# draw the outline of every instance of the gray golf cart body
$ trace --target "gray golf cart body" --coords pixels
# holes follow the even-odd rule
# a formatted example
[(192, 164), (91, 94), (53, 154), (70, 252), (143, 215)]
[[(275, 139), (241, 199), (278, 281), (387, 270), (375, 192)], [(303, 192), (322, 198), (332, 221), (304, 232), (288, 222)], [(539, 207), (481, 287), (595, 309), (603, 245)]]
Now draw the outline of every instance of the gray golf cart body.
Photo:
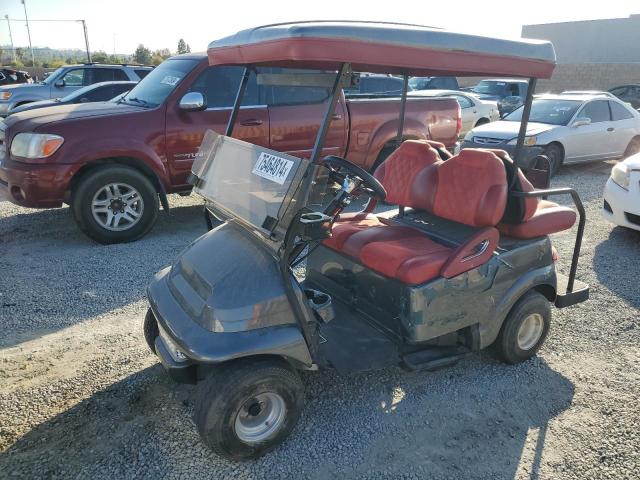
[[(210, 64), (257, 66), (285, 66), (338, 71), (323, 123), (310, 159), (297, 158), (230, 138), (244, 88), (242, 82), (225, 137), (208, 131), (193, 167), (194, 192), (207, 200), (208, 218), (214, 217), (212, 229), (192, 243), (173, 264), (158, 273), (148, 288), (149, 303), (161, 331), (154, 345), (163, 365), (177, 381), (196, 382), (201, 368), (243, 357), (265, 355), (282, 357), (301, 370), (332, 367), (343, 373), (395, 365), (436, 367), (493, 343), (508, 312), (524, 294), (534, 288), (561, 308), (587, 299), (588, 287), (582, 284), (573, 292), (577, 255), (575, 251), (569, 280), (559, 279), (555, 271), (551, 243), (547, 235), (525, 241), (503, 236), (488, 262), (451, 278), (438, 277), (423, 284), (409, 285), (385, 276), (319, 243), (309, 247), (302, 281), (293, 273), (292, 242), (306, 235), (304, 220), (313, 218), (321, 208), (310, 203), (315, 189), (324, 189), (317, 161), (340, 87), (348, 85), (351, 70), (402, 74), (405, 79), (404, 101), (408, 75), (517, 75), (530, 77), (530, 93), (536, 78), (550, 77), (556, 58), (549, 42), (502, 40), (458, 34), (424, 27), (338, 22), (310, 22), (256, 28), (212, 43), (209, 48)], [(418, 210), (393, 215), (389, 221), (424, 231), (447, 245), (459, 245), (474, 229)], [(576, 248), (578, 252), (585, 216), (578, 198), (577, 203), (581, 216)], [(546, 194), (571, 194), (576, 201), (576, 194), (567, 189)], [(350, 48), (327, 50), (327, 45), (342, 45)], [(323, 82), (324, 74), (315, 74), (315, 82)], [(259, 81), (274, 82), (278, 79), (259, 77)], [(247, 67), (243, 84), (252, 72)], [(397, 128), (402, 139), (402, 119)]]

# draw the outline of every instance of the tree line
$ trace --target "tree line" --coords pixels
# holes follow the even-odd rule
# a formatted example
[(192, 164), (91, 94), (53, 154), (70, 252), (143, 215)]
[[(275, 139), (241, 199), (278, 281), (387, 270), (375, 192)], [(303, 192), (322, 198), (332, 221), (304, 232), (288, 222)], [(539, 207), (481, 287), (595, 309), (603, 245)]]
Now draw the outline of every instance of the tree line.
[[(98, 63), (119, 64), (131, 62), (146, 65), (158, 65), (168, 58), (173, 55), (169, 48), (165, 48), (152, 51), (140, 43), (132, 55), (115, 55), (100, 51), (91, 52), (92, 61)], [(50, 68), (57, 68), (63, 65), (87, 62), (86, 53), (79, 49), (70, 50), (58, 50), (46, 48), (34, 49), (35, 67)], [(16, 68), (33, 67), (30, 50), (22, 47), (15, 48), (15, 62), (11, 50), (0, 47), (0, 63)], [(180, 37), (177, 46), (176, 54), (190, 53), (192, 48)]]

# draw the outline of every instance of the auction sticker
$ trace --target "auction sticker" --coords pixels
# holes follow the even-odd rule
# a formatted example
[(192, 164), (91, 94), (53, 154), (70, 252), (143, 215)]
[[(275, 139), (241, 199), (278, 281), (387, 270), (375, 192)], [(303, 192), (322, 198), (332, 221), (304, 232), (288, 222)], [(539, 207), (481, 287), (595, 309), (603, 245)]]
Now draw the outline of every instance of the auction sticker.
[(165, 84), (170, 86), (174, 86), (180, 81), (180, 77), (166, 75), (161, 81), (160, 84)]
[(257, 162), (253, 168), (252, 173), (261, 177), (277, 183), (283, 186), (294, 163), (294, 162), (290, 160), (270, 154), (262, 152), (259, 157)]

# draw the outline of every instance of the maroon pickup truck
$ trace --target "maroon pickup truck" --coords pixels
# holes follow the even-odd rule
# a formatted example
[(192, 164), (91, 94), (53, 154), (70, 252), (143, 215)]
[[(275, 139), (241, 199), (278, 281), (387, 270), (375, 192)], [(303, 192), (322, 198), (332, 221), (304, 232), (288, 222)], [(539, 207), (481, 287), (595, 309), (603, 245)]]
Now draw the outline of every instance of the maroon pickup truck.
[[(166, 60), (119, 101), (51, 107), (13, 114), (0, 123), (0, 195), (19, 205), (37, 208), (59, 207), (68, 203), (79, 227), (90, 237), (101, 243), (114, 243), (136, 240), (148, 232), (156, 220), (160, 204), (168, 210), (167, 193), (189, 193), (187, 178), (206, 129), (224, 130), (241, 74), (239, 67), (209, 67), (205, 55), (183, 55)], [(308, 155), (323, 116), (324, 102), (330, 92), (328, 88), (271, 86), (259, 85), (252, 74), (233, 135), (248, 142), (301, 156)], [(343, 99), (337, 106), (323, 153), (342, 156), (368, 169), (373, 169), (389, 151), (396, 134), (399, 102), (397, 98), (359, 98)], [(405, 127), (406, 138), (429, 138), (453, 146), (460, 127), (460, 108), (454, 99), (416, 98), (408, 100)], [(203, 93), (205, 105), (194, 106), (182, 98), (193, 91)]]

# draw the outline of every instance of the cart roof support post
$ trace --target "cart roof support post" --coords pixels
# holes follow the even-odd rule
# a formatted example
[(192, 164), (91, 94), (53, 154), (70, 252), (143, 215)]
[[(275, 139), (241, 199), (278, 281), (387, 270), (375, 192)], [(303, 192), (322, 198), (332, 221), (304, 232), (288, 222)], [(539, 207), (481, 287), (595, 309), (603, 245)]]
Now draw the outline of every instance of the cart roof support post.
[[(532, 102), (537, 79), (533, 77), (529, 79), (526, 98), (524, 104), (524, 108), (514, 155), (515, 159), (515, 163), (519, 166), (522, 155), (523, 146), (529, 120)], [(512, 188), (513, 184), (508, 187)]]
[(333, 117), (338, 98), (341, 93), (341, 89), (345, 75), (350, 74), (351, 68), (350, 63), (343, 63), (339, 71), (331, 91), (331, 96), (328, 102), (323, 121), (317, 134), (314, 146), (311, 154), (310, 161), (313, 163), (317, 162), (321, 154), (327, 133)]
[(251, 70), (249, 67), (245, 67), (238, 90), (235, 100), (233, 108), (228, 121), (225, 133), (226, 136), (231, 136), (233, 132), (234, 125), (241, 105), (251, 72)]
[(398, 129), (397, 133), (396, 142), (396, 148), (400, 146), (402, 142), (405, 121), (405, 117), (407, 97), (409, 76), (405, 73), (403, 76), (403, 85), (401, 97), (400, 109)]

